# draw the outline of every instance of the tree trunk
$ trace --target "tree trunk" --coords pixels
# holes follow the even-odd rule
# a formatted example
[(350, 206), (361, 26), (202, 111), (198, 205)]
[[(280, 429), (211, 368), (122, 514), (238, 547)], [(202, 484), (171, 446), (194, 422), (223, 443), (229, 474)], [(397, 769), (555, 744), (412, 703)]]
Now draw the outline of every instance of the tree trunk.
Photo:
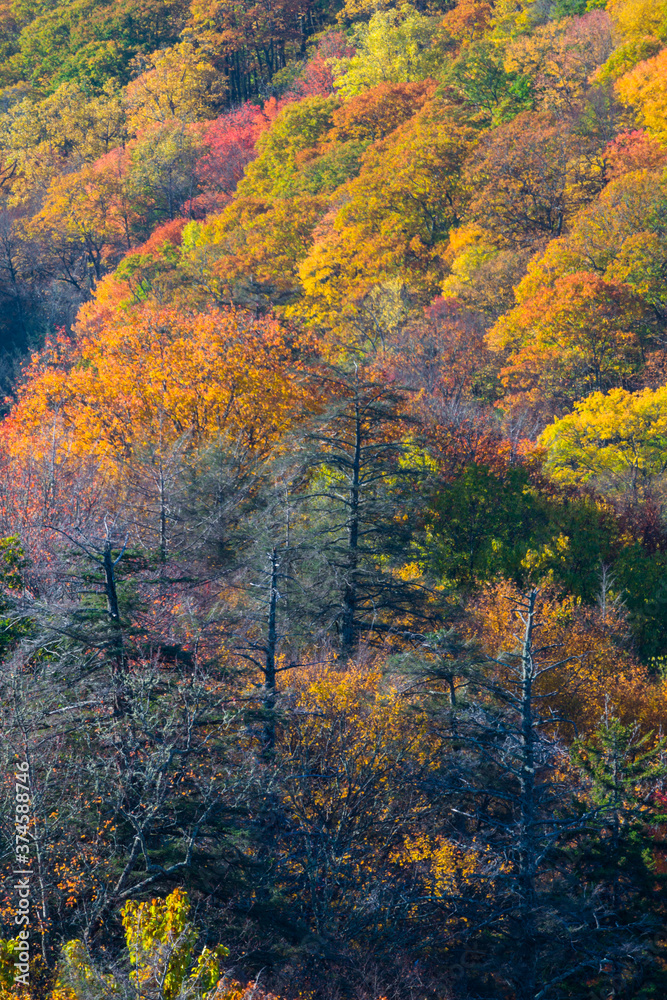
[(529, 594), (521, 659), (521, 734), (522, 748), (520, 756), (521, 766), (520, 788), (521, 792), (521, 808), (519, 856), (519, 884), (520, 900), (521, 956), (519, 960), (524, 968), (521, 996), (531, 1000), (535, 995), (537, 983), (537, 943), (535, 925), (535, 888), (536, 866), (535, 821), (535, 749), (536, 736), (533, 714), (533, 683), (535, 674), (533, 659), (533, 633), (537, 592), (534, 588)]
[(355, 402), (355, 440), (352, 467), (352, 476), (349, 493), (347, 573), (343, 598), (343, 613), (341, 657), (350, 656), (355, 650), (357, 641), (356, 628), (356, 617), (358, 590), (358, 567), (360, 478), (361, 460), (362, 423), (358, 398)]
[(114, 715), (121, 718), (128, 713), (129, 709), (125, 680), (127, 672), (127, 662), (124, 647), (122, 626), (115, 577), (115, 563), (112, 556), (111, 542), (107, 540), (104, 547), (103, 558), (103, 564), (108, 612), (112, 628), (111, 652), (112, 660), (112, 671), (114, 691)]
[(265, 669), (265, 699), (264, 704), (266, 713), (265, 734), (265, 746), (268, 752), (272, 752), (275, 746), (275, 717), (276, 671), (277, 627), (278, 574), (279, 564), (278, 551), (274, 546), (271, 555), (271, 568), (267, 639)]

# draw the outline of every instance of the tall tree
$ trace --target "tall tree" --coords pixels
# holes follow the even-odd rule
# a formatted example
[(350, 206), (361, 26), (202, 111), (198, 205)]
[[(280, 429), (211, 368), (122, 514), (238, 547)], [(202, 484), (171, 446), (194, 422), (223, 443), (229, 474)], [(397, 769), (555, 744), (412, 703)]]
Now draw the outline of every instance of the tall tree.
[[(641, 734), (636, 724), (624, 724), (607, 709), (598, 727), (591, 735), (576, 741), (571, 757), (581, 773), (580, 808), (588, 811), (588, 828), (572, 852), (572, 896), (581, 899), (581, 909), (591, 940), (583, 949), (593, 956), (592, 968), (597, 972), (594, 985), (604, 992), (611, 990), (613, 996), (637, 995), (636, 991), (664, 988), (667, 972), (664, 957), (664, 840), (657, 832), (664, 821), (666, 804), (659, 791), (667, 772), (664, 760), (665, 742), (650, 733)], [(605, 957), (595, 970), (595, 960), (602, 951)]]
[(353, 656), (361, 640), (373, 642), (409, 631), (429, 618), (427, 591), (417, 583), (411, 584), (400, 571), (412, 535), (410, 489), (425, 473), (425, 464), (420, 462), (418, 446), (409, 434), (415, 429), (406, 411), (404, 390), (387, 383), (383, 373), (359, 361), (346, 368), (332, 369), (327, 379), (332, 401), (330, 408), (308, 432), (311, 452), (305, 459), (309, 473), (303, 509), (312, 550), (320, 556), (313, 561), (313, 570), (324, 578), (311, 586), (321, 588), (319, 615), (322, 625), (337, 632), (341, 657)]
[(493, 657), (477, 659), (478, 667), (469, 671), (454, 713), (448, 697), (445, 718), (450, 740), (459, 751), (443, 774), (449, 802), (448, 838), (477, 854), (477, 871), (463, 892), (452, 893), (451, 941), (458, 940), (484, 958), (471, 965), (463, 964), (463, 991), (529, 1000), (561, 997), (564, 986), (583, 969), (595, 969), (605, 951), (589, 952), (587, 935), (572, 929), (571, 902), (563, 891), (562, 854), (580, 836), (585, 822), (571, 803), (563, 772), (567, 762), (558, 727), (567, 721), (551, 707), (557, 694), (577, 685), (577, 660), (566, 653), (564, 623), (557, 620), (557, 609), (534, 588), (511, 602), (509, 614), (518, 627), (509, 646)]

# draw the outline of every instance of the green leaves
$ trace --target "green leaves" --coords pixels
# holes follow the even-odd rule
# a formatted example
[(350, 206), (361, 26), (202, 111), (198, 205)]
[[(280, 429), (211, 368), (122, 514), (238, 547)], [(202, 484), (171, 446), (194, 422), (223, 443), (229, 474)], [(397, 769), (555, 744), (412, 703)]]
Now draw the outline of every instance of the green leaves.
[(240, 197), (282, 198), (291, 196), (298, 191), (298, 155), (315, 146), (326, 135), (333, 123), (333, 113), (339, 102), (334, 98), (326, 98), (317, 96), (286, 106), (277, 118), (271, 129), (260, 137), (257, 144), (259, 155), (247, 168), (245, 177), (238, 188)]
[(131, 976), (136, 987), (142, 991), (158, 985), (164, 1000), (173, 1000), (182, 994), (203, 995), (214, 987), (220, 975), (219, 960), (229, 953), (223, 945), (212, 951), (206, 947), (195, 960), (195, 948), (199, 933), (189, 919), (191, 906), (186, 893), (176, 888), (165, 900), (154, 899), (149, 902), (128, 901), (121, 911), (128, 952), (133, 969)]
[(482, 40), (466, 46), (453, 64), (446, 78), (446, 83), (457, 91), (470, 109), (471, 121), (481, 127), (495, 127), (514, 118), (519, 112), (533, 109), (535, 101), (534, 86), (530, 78), (517, 71), (506, 71), (504, 64), (504, 53), (488, 41)]
[(605, 991), (611, 987), (617, 995), (637, 983), (639, 968), (647, 981), (665, 987), (665, 964), (658, 959), (662, 949), (649, 947), (651, 934), (660, 940), (663, 911), (662, 900), (665, 878), (657, 861), (662, 845), (653, 832), (665, 820), (665, 802), (658, 789), (667, 772), (664, 761), (665, 741), (649, 733), (641, 734), (636, 724), (627, 724), (607, 712), (596, 731), (574, 743), (570, 756), (581, 777), (582, 834), (569, 852), (573, 876), (581, 890), (581, 911), (591, 930), (592, 937), (606, 953), (606, 960), (596, 971), (595, 982)]
[(435, 44), (439, 20), (419, 14), (410, 4), (404, 3), (397, 9), (375, 12), (367, 24), (362, 24), (356, 29), (355, 39), (359, 52), (350, 59), (341, 60), (335, 87), (344, 99), (348, 99), (384, 82), (404, 82), (420, 80), (436, 75), (440, 61)]
[(2, 73), (7, 84), (26, 77), (41, 91), (52, 92), (65, 81), (76, 81), (88, 89), (99, 92), (109, 78), (127, 82), (131, 74), (130, 62), (139, 53), (149, 53), (159, 46), (175, 42), (187, 16), (188, 4), (183, 0), (147, 0), (124, 0), (114, 3), (103, 0), (76, 0), (42, 5), (15, 4), (16, 12), (25, 22), (16, 41), (16, 51)]

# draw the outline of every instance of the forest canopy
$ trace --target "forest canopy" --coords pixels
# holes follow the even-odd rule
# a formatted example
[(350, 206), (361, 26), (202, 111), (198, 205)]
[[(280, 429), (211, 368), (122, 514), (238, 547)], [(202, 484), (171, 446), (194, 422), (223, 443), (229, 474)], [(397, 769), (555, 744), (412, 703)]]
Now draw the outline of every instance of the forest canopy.
[(652, 0), (0, 0), (0, 733), (3, 881), (0, 890), (0, 1000), (662, 1000), (667, 994), (667, 743), (667, 5)]

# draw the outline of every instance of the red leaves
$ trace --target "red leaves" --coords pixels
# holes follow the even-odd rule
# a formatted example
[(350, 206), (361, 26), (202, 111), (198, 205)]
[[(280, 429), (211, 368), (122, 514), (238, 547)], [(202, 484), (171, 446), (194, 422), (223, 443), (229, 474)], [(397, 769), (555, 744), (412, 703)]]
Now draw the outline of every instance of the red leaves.
[(205, 134), (205, 140), (211, 151), (198, 162), (198, 175), (206, 185), (217, 189), (230, 198), (247, 165), (256, 156), (256, 143), (260, 134), (270, 126), (271, 118), (257, 105), (247, 102), (240, 109), (228, 112), (215, 120)]
[(334, 92), (334, 79), (332, 69), (332, 60), (351, 57), (355, 50), (348, 44), (344, 34), (336, 31), (330, 31), (322, 38), (312, 59), (308, 61), (295, 87), (295, 97), (299, 99), (315, 96), (328, 96)]
[(153, 232), (149, 238), (141, 247), (137, 248), (137, 252), (144, 253), (152, 253), (159, 252), (166, 243), (170, 244), (174, 246), (180, 246), (182, 242), (184, 228), (188, 221), (183, 218), (177, 218), (157, 227)]
[(642, 129), (637, 129), (622, 133), (609, 143), (605, 151), (607, 166), (607, 176), (612, 180), (638, 170), (651, 170), (667, 164), (667, 152)]

